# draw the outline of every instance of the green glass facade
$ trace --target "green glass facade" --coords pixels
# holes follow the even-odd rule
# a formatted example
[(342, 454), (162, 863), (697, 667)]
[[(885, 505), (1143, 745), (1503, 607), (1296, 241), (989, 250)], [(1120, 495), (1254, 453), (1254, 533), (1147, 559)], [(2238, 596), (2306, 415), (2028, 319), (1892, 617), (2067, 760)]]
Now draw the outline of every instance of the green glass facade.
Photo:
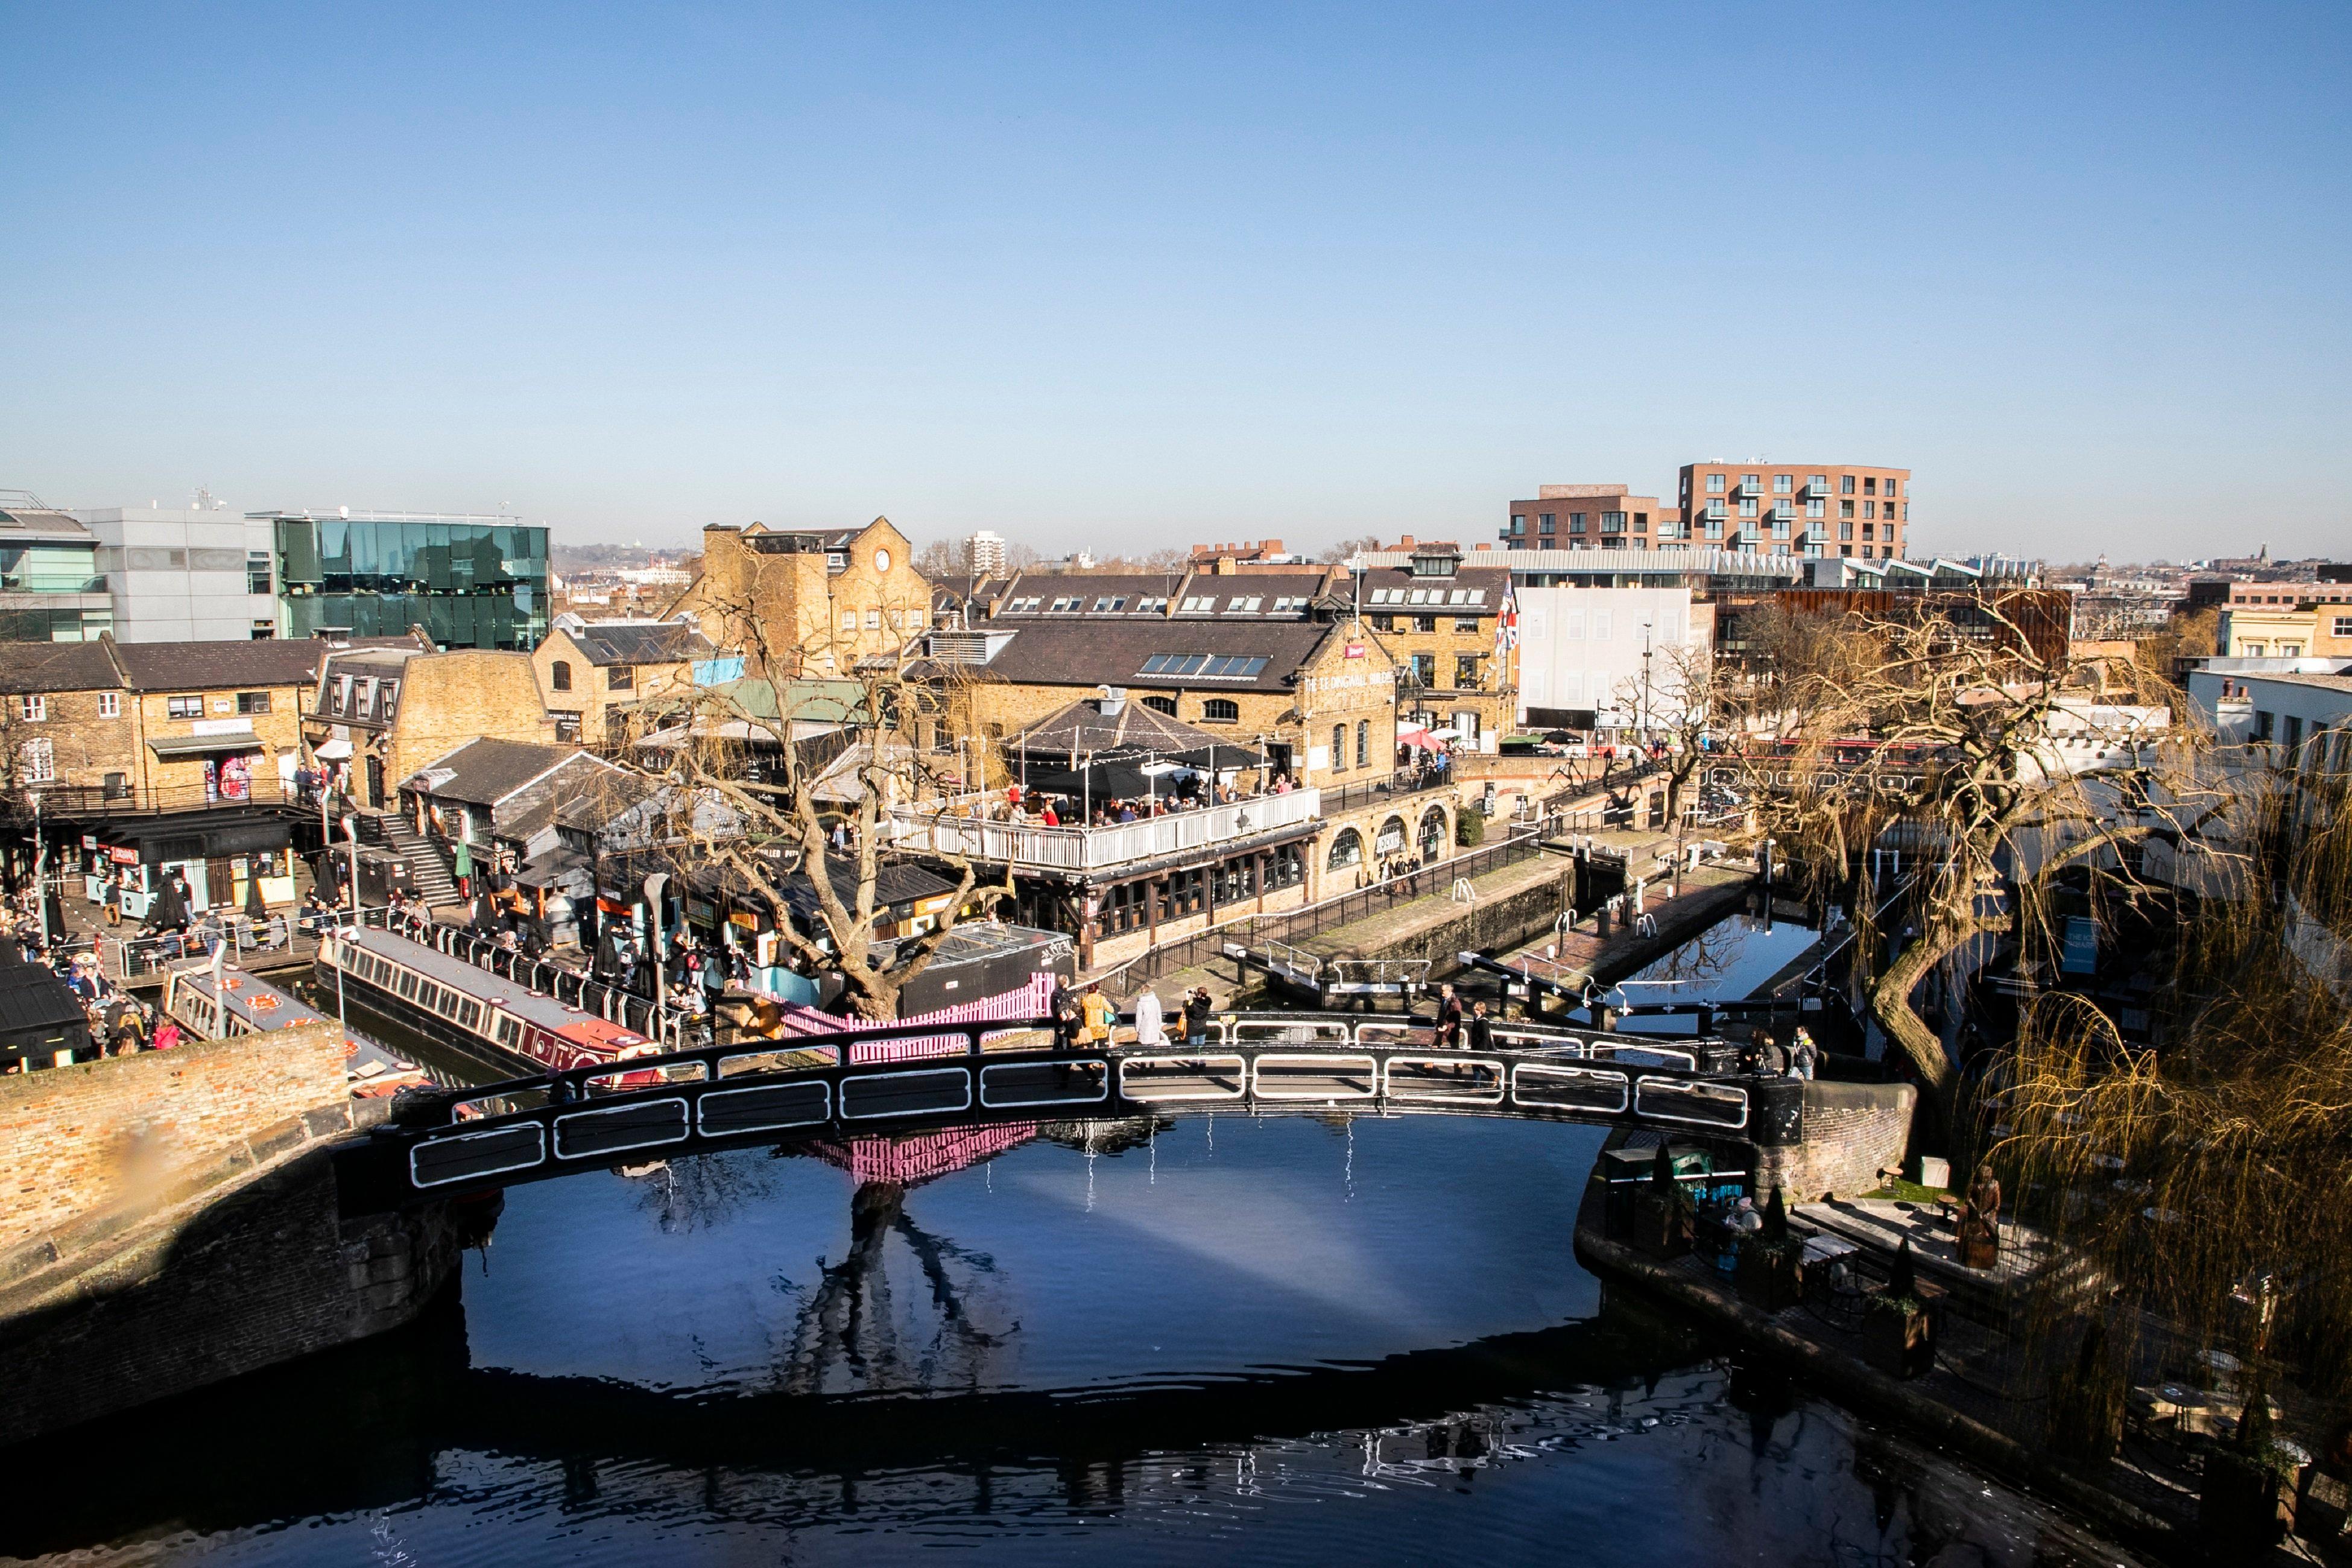
[(487, 522), (278, 517), (274, 527), (283, 636), (304, 638), (327, 626), (367, 637), (395, 637), (418, 625), (441, 647), (530, 650), (549, 629), (548, 529), (541, 527)]
[(48, 541), (0, 543), (0, 641), (89, 641), (114, 626), (105, 577), (97, 569), (95, 542)]

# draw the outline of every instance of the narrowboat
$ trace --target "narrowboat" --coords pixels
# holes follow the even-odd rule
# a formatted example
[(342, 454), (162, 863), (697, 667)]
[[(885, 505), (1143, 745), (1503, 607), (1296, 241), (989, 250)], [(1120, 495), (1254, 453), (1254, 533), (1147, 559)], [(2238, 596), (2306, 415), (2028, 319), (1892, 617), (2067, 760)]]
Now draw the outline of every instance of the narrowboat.
[[(334, 1022), (293, 994), (233, 965), (214, 966), (208, 962), (178, 966), (166, 972), (162, 1005), (163, 1013), (198, 1039), (219, 1039)], [(370, 1038), (345, 1032), (346, 1075), (354, 1099), (386, 1098), (401, 1089), (433, 1082), (430, 1074)]]
[(393, 1021), (509, 1072), (522, 1074), (599, 1065), (661, 1052), (646, 1037), (400, 935), (380, 931), (345, 929), (321, 936), (315, 961), (316, 976), (322, 986), (342, 985), (349, 999), (373, 1008)]

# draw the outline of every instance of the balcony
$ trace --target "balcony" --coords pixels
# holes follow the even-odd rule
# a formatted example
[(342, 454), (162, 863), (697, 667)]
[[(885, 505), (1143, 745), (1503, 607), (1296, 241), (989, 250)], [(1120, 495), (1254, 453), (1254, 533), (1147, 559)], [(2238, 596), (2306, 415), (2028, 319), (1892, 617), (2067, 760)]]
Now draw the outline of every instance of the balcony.
[(987, 820), (982, 814), (1004, 803), (999, 793), (968, 795), (936, 805), (893, 807), (890, 812), (890, 847), (906, 853), (952, 856), (1027, 870), (1082, 874), (1097, 873), (1252, 839), (1273, 831), (1310, 823), (1321, 815), (1321, 791), (1310, 787), (1281, 795), (1263, 794), (1230, 805), (1180, 812), (1128, 824), (1099, 827), (1057, 826)]
[(282, 786), (275, 773), (258, 773), (249, 779), (241, 794), (230, 797), (200, 783), (152, 786), (83, 784), (49, 782), (23, 784), (1, 796), (15, 814), (29, 819), (34, 810), (34, 796), (39, 796), (41, 814), (57, 821), (82, 821), (259, 806), (274, 807), (301, 805), (291, 787)]

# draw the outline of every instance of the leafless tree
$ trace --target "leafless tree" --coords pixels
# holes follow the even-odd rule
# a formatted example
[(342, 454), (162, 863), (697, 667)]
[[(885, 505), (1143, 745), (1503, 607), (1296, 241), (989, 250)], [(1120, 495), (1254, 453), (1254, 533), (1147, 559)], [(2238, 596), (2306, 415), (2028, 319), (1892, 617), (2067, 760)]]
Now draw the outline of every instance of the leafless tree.
[(1956, 1075), (1949, 1054), (1914, 1003), (1921, 981), (1981, 937), (2052, 937), (2046, 895), (2059, 875), (2080, 868), (2111, 893), (2139, 889), (2137, 849), (2155, 838), (2198, 835), (2211, 822), (2217, 795), (2199, 776), (2189, 728), (2147, 731), (2140, 708), (2082, 703), (2064, 693), (2063, 663), (2041, 655), (1990, 595), (1960, 619), (1947, 612), (1902, 620), (1851, 618), (1825, 628), (1804, 656), (1788, 655), (1751, 685), (1744, 724), (1774, 744), (1749, 752), (1744, 765), (1762, 830), (1823, 874), (1841, 879), (1859, 928), (1869, 925), (1873, 900), (1859, 869), (1870, 848), (1898, 828), (1916, 876), (1907, 901), (1910, 940), (1868, 986), (1870, 1013), (1910, 1060), (1936, 1123), (1951, 1126)]

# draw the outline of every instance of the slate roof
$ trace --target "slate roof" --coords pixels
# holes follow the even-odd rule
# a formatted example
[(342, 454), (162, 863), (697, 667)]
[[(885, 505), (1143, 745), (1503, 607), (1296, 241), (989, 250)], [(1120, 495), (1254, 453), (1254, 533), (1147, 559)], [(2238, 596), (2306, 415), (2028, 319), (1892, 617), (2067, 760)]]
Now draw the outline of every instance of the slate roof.
[(493, 805), (572, 758), (589, 756), (578, 748), (556, 744), (516, 742), (486, 737), (477, 739), (437, 759), (401, 783), (403, 788), (422, 789), (435, 797), (472, 805)]
[[(908, 862), (886, 862), (877, 867), (876, 904), (877, 910), (952, 893), (957, 884), (920, 867)], [(856, 858), (828, 854), (824, 857), (825, 869), (838, 900), (854, 910), (856, 896), (858, 868)], [(815, 890), (805, 874), (787, 879), (779, 889), (794, 912), (814, 920), (820, 907)]]
[[(1496, 616), (1509, 595), (1512, 575), (1507, 566), (1464, 566), (1450, 577), (1416, 575), (1407, 566), (1372, 566), (1364, 574), (1362, 608), (1368, 613), (1446, 614), (1459, 616)], [(1470, 593), (1482, 591), (1483, 596), (1477, 603), (1465, 603)], [(1417, 591), (1424, 595), (1419, 603), (1412, 602), (1411, 595)]]
[(0, 642), (0, 692), (20, 694), (118, 689), (121, 679), (103, 643)]
[(711, 658), (719, 650), (692, 623), (673, 621), (656, 622), (605, 621), (562, 628), (585, 658), (593, 666), (655, 664)]
[[(1327, 592), (1328, 580), (1321, 571), (1288, 572), (1257, 571), (1243, 574), (1196, 574), (1185, 581), (1175, 609), (1179, 617), (1240, 615), (1303, 618), (1313, 601)], [(1213, 600), (1213, 607), (1207, 611), (1187, 611), (1181, 607), (1184, 600), (1204, 597)], [(1254, 610), (1236, 608), (1236, 602), (1256, 601), (1259, 607)], [(1286, 598), (1299, 602), (1277, 612), (1276, 601)]]
[[(1328, 638), (1342, 631), (1332, 623), (1307, 621), (1127, 618), (1046, 618), (1022, 623), (1004, 647), (984, 666), (943, 666), (940, 668), (1024, 684), (1091, 687), (1104, 684), (1167, 689), (1287, 691), (1301, 667)], [(1144, 662), (1161, 653), (1264, 658), (1268, 661), (1255, 678), (1220, 679), (1143, 674)]]
[[(1165, 611), (1140, 612), (1137, 606), (1146, 597), (1173, 601), (1187, 579), (1184, 572), (1079, 573), (1024, 572), (1016, 574), (997, 596), (992, 614), (997, 619), (1018, 616), (1026, 618), (1053, 615), (1097, 614), (1093, 607), (1101, 599), (1125, 599), (1123, 610), (1098, 612), (1105, 615), (1162, 615)], [(1077, 599), (1079, 609), (1055, 612), (1049, 607), (1061, 599)], [(1032, 599), (1038, 601), (1034, 609), (1015, 609)]]
[(190, 641), (118, 643), (113, 653), (129, 689), (153, 691), (311, 685), (322, 659), (342, 649), (317, 639), (265, 639), (255, 641)]

